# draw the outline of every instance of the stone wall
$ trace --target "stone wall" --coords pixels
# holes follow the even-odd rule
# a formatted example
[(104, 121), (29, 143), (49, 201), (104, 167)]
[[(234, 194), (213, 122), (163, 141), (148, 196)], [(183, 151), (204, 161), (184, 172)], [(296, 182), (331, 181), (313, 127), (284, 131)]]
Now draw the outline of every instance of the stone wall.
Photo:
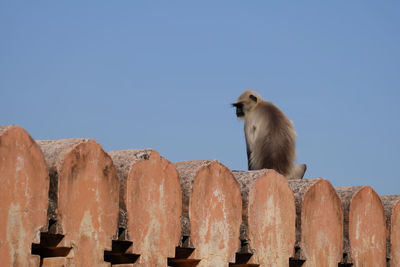
[(151, 149), (142, 150), (104, 151), (99, 143), (91, 139), (75, 139), (34, 141), (25, 129), (17, 126), (0, 126), (0, 266), (40, 266), (44, 267), (101, 266), (204, 266), (212, 267), (235, 266), (369, 266), (373, 267), (400, 266), (400, 196), (379, 196), (370, 186), (354, 186), (334, 188), (328, 180), (322, 178), (287, 181), (283, 176), (273, 170), (247, 171), (232, 171), (216, 160), (187, 161), (171, 163), (157, 152)]

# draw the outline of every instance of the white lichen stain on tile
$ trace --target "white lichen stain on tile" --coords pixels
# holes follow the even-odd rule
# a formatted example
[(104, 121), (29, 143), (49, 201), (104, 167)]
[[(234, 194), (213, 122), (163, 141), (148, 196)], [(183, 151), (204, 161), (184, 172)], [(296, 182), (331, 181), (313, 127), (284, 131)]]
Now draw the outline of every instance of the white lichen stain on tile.
[(227, 212), (225, 202), (226, 204), (225, 196), (218, 187), (213, 191), (213, 195), (216, 197), (217, 201), (214, 201), (213, 208), (214, 209), (215, 209), (217, 204), (220, 203), (222, 204), (222, 214), (224, 218), (224, 220), (227, 220), (226, 216)]
[[(226, 201), (225, 197), (219, 189), (215, 189), (213, 192), (213, 204), (211, 210), (203, 220), (203, 223), (199, 231), (200, 244), (203, 244), (197, 248), (197, 255), (203, 260), (199, 263), (198, 267), (213, 266), (228, 266), (229, 251), (228, 250), (230, 246), (228, 243), (230, 239), (229, 235), (230, 231), (229, 227), (226, 223)], [(211, 221), (211, 214), (220, 213), (222, 213), (223, 219)], [(218, 209), (222, 209), (219, 212)]]
[(79, 230), (80, 235), (84, 235), (89, 237), (94, 238), (97, 240), (97, 233), (94, 228), (93, 225), (92, 216), (89, 210), (86, 210), (82, 218)]
[[(223, 222), (213, 222), (210, 227), (208, 227), (209, 219), (207, 219), (206, 224), (200, 229), (202, 234), (200, 234), (202, 246), (198, 248), (199, 252), (197, 255), (202, 259), (200, 263), (196, 266), (200, 267), (223, 266), (228, 266), (228, 256), (229, 243), (228, 245), (229, 237), (229, 231), (225, 229), (227, 225)], [(206, 242), (206, 234), (209, 238), (208, 242)]]
[(86, 211), (85, 211), (83, 216), (81, 222), (79, 230), (79, 243), (82, 248), (84, 248), (91, 247), (90, 252), (91, 250), (91, 255), (85, 254), (87, 255), (84, 256), (88, 258), (88, 262), (96, 262), (97, 257), (98, 249), (97, 247), (98, 243), (98, 234), (93, 225), (93, 221), (92, 216), (89, 210), (88, 210)]
[(17, 157), (16, 166), (16, 172), (21, 172), (19, 171), (23, 170), (24, 166), (24, 158), (19, 156)]
[(358, 217), (356, 220), (356, 224), (355, 229), (356, 227), (355, 231), (356, 229), (356, 238), (357, 240), (361, 238), (360, 237), (361, 223), (362, 219)]
[[(266, 236), (257, 238), (266, 240), (261, 243), (267, 245), (261, 249), (257, 253), (258, 257), (258, 261), (265, 266), (282, 266), (286, 266), (288, 261), (286, 255), (290, 254), (285, 244), (283, 234), (279, 228), (283, 223), (281, 220), (282, 217), (281, 212), (279, 205), (276, 205), (274, 195), (270, 195), (267, 200), (263, 209), (262, 208), (263, 216), (263, 223), (264, 221), (263, 229), (258, 233), (266, 233)], [(273, 246), (270, 244), (274, 244)]]
[(310, 266), (314, 266), (318, 263), (318, 259), (322, 259), (324, 260), (324, 264), (323, 265), (327, 267), (333, 267), (337, 266), (337, 261), (335, 253), (333, 253), (335, 250), (335, 245), (334, 247), (332, 241), (328, 239), (328, 238), (324, 232), (319, 231), (317, 232), (316, 243), (315, 247), (319, 247), (319, 249), (316, 255), (310, 255), (310, 259), (306, 262), (304, 266), (306, 267)]
[(161, 225), (159, 220), (155, 219), (151, 219), (149, 225), (148, 230), (145, 236), (141, 245), (142, 254), (140, 258), (139, 257), (139, 262), (142, 263), (151, 264), (151, 266), (165, 266), (166, 262), (164, 257), (158, 253), (153, 249), (160, 247), (160, 237)]
[(164, 179), (163, 179), (161, 184), (159, 185), (159, 189), (158, 189), (160, 197), (160, 199), (159, 197), (160, 201), (163, 199), (164, 195)]
[[(166, 266), (166, 260), (165, 249), (161, 243), (161, 236), (159, 236), (163, 234), (163, 228), (162, 223), (156, 217), (151, 217), (149, 224), (141, 245), (141, 255), (138, 261), (145, 266)], [(157, 181), (157, 184), (153, 185), (157, 193), (157, 202), (154, 198), (149, 204), (149, 210), (153, 210), (148, 212), (151, 214), (163, 214), (165, 207), (165, 193), (164, 189), (165, 183), (165, 177), (161, 177), (161, 182)]]
[(9, 245), (10, 249), (11, 266), (19, 266), (19, 264), (23, 264), (27, 258), (27, 253), (29, 253), (29, 249), (26, 245), (26, 234), (22, 222), (22, 212), (19, 204), (11, 204), (8, 212), (7, 225), (7, 241)]

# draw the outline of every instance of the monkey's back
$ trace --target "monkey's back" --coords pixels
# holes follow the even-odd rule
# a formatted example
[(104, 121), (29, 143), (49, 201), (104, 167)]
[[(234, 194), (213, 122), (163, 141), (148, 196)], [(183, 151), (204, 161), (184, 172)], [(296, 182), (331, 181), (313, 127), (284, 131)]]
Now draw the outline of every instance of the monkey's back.
[(267, 168), (269, 169), (273, 169), (284, 175), (288, 175), (291, 171), (293, 167), (293, 163), (295, 159), (295, 131), (292, 123), (282, 111), (272, 103), (266, 101), (262, 101), (258, 105), (255, 110), (251, 112), (245, 122), (245, 127), (246, 141), (249, 155), (249, 169), (251, 170)]

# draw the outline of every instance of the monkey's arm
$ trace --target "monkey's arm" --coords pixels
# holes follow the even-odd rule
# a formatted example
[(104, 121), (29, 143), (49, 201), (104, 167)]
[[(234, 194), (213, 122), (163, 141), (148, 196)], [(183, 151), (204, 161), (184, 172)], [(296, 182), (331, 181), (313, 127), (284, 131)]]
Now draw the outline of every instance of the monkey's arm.
[(248, 170), (253, 170), (253, 169), (250, 158), (251, 158), (251, 151), (249, 147), (249, 145), (247, 141), (247, 137), (246, 139), (246, 148), (247, 152), (248, 166)]

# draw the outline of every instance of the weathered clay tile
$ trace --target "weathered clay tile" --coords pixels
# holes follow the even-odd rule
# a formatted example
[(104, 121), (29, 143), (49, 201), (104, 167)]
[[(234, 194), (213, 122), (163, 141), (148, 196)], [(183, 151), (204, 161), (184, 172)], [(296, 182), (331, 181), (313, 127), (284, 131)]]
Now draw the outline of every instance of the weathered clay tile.
[(345, 243), (344, 252), (348, 257), (348, 262), (353, 264), (354, 267), (386, 267), (386, 238), (387, 234), (386, 227), (386, 220), (383, 205), (381, 200), (375, 191), (369, 186), (349, 186), (336, 189), (343, 203), (345, 218), (344, 233)]
[(65, 140), (52, 140), (38, 141), (45, 155), (50, 172), (52, 183), (50, 190), (50, 202), (49, 215), (50, 219), (55, 221), (55, 229), (48, 229), (53, 233), (65, 235), (62, 245), (72, 248), (67, 257), (70, 266), (88, 266), (88, 262), (93, 266), (109, 266), (110, 264), (104, 261), (104, 250), (111, 250), (112, 239), (116, 238), (118, 226), (118, 180), (115, 168), (110, 157), (97, 142), (91, 139), (67, 139)]
[(381, 196), (384, 206), (387, 223), (388, 234), (387, 245), (387, 257), (390, 263), (390, 266), (400, 266), (400, 195), (384, 195), (386, 196)]
[(296, 213), (293, 193), (288, 184), (287, 180), (280, 174), (273, 170), (261, 170), (259, 171), (233, 171), (234, 175), (241, 185), (241, 191), (243, 202), (243, 220), (241, 228), (241, 240), (242, 248), (239, 254), (252, 253), (252, 257), (245, 263), (249, 264), (259, 264), (259, 266), (289, 266), (289, 258), (293, 255), (293, 251), (295, 243), (295, 225)]
[(41, 228), (46, 226), (49, 180), (48, 173), (44, 157), (40, 148), (37, 144), (25, 130), (18, 126), (0, 126), (0, 266), (39, 266), (40, 257), (35, 255), (31, 255), (31, 246), (33, 242), (38, 242), (40, 238), (40, 232)]
[(353, 186), (334, 189), (328, 180), (320, 179), (288, 180), (273, 170), (247, 171), (231, 171), (216, 160), (190, 161), (171, 163), (153, 149), (104, 152), (100, 145), (92, 139), (75, 139), (34, 141), (25, 130), (17, 126), (0, 126), (0, 266), (66, 267), (107, 266), (131, 267), (136, 266), (209, 267), (304, 266), (335, 266), (373, 267), (400, 266), (400, 195), (379, 197), (370, 186)]
[(336, 267), (341, 260), (343, 248), (343, 211), (340, 199), (329, 181), (322, 178), (315, 179), (293, 180), (289, 182), (295, 196), (296, 210), (297, 214), (296, 231), (297, 240), (296, 241), (296, 252), (295, 259), (306, 260), (302, 266), (306, 267), (317, 266)]
[(235, 254), (239, 248), (239, 241), (242, 204), (240, 192), (240, 186), (229, 169), (217, 161), (213, 160), (207, 160), (205, 161), (191, 161), (177, 162), (174, 164), (179, 173), (183, 196), (183, 214), (182, 224), (183, 230), (183, 239), (190, 238), (190, 243), (180, 245), (192, 245), (195, 249), (189, 258), (202, 260), (196, 266), (228, 266), (230, 262), (234, 262), (235, 258)]
[(178, 246), (181, 234), (181, 230), (180, 219), (182, 207), (182, 196), (178, 174), (174, 166), (157, 152), (153, 150), (148, 149), (146, 150), (135, 150), (113, 151), (109, 152), (118, 171), (121, 186), (120, 195), (120, 227), (127, 229), (127, 233), (126, 238), (133, 242), (131, 252), (140, 255), (139, 260), (132, 266), (167, 266), (167, 258), (175, 256), (175, 248)]

